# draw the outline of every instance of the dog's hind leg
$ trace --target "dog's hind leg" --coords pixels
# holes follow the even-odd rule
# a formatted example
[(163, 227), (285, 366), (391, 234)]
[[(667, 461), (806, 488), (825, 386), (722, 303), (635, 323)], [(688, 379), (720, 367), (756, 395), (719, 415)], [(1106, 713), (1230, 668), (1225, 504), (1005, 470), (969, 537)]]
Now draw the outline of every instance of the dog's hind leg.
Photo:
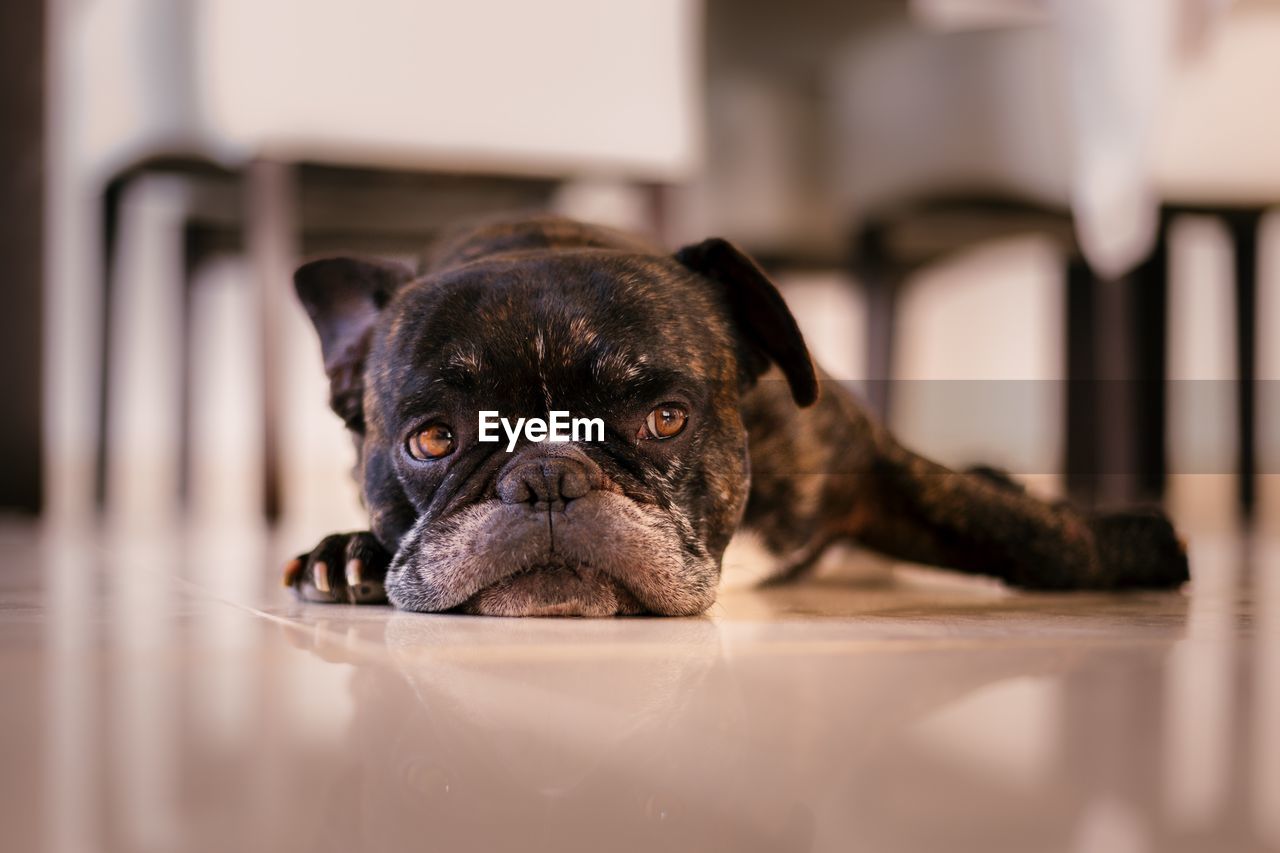
[(896, 557), (994, 576), (1020, 587), (1051, 589), (1168, 588), (1188, 579), (1187, 554), (1168, 519), (1158, 510), (1145, 510), (1108, 514), (1087, 514), (1065, 503), (1049, 503), (983, 473), (962, 473), (948, 469), (901, 447), (882, 430), (876, 430), (876, 450), (870, 469), (854, 488), (845, 511), (834, 515), (852, 520), (850, 534), (865, 545)]
[(1168, 588), (1188, 579), (1186, 554), (1169, 520), (1156, 509), (1112, 514), (1088, 514), (1066, 503), (1040, 500), (1002, 472), (987, 468), (962, 474), (905, 449), (861, 409), (855, 396), (838, 382), (826, 380), (817, 405), (799, 410), (789, 403), (779, 382), (763, 383), (744, 401), (744, 419), (750, 428), (753, 480), (744, 525), (756, 531), (779, 555), (792, 555), (774, 581), (803, 574), (821, 544), (847, 538), (896, 558), (993, 576), (1020, 587), (1052, 589)]

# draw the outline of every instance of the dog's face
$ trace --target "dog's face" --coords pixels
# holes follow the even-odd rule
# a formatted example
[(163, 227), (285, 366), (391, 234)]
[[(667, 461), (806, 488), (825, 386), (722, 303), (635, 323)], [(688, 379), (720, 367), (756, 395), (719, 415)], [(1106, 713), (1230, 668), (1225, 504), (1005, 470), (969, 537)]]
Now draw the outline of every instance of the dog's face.
[[(802, 340), (776, 291), (754, 265), (723, 241), (708, 241), (669, 257), (596, 248), (503, 254), (420, 279), (389, 265), (343, 259), (316, 261), (298, 270), (297, 288), (320, 333), (332, 390), (332, 404), (356, 437), (364, 495), (374, 534), (396, 553), (385, 583), (390, 601), (405, 609), (507, 615), (697, 614), (713, 602), (722, 554), (745, 509), (749, 483), (747, 438), (739, 411), (739, 396), (773, 362), (786, 372), (797, 401), (807, 405), (816, 395), (816, 378)], [(589, 440), (547, 444), (497, 431), (498, 441), (481, 441), (480, 411), (495, 412), (510, 424), (560, 411), (602, 422)]]

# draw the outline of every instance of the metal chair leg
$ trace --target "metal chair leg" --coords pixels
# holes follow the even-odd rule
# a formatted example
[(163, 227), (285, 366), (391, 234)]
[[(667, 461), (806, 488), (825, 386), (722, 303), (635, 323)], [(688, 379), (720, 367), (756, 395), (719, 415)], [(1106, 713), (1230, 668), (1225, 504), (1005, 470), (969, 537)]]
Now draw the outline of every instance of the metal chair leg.
[(1134, 374), (1131, 383), (1133, 430), (1130, 440), (1135, 464), (1136, 498), (1157, 503), (1163, 497), (1166, 479), (1166, 400), (1168, 301), (1168, 217), (1162, 217), (1151, 256), (1132, 274), (1133, 314), (1131, 320)]
[(1075, 257), (1068, 260), (1065, 298), (1066, 344), (1066, 396), (1065, 475), (1067, 492), (1074, 501), (1084, 506), (1093, 506), (1097, 501), (1099, 466), (1099, 383), (1094, 322), (1097, 279), (1083, 258)]
[(1255, 516), (1257, 495), (1256, 490), (1256, 331), (1258, 235), (1262, 214), (1261, 210), (1232, 211), (1225, 219), (1234, 242), (1237, 398), (1238, 442), (1237, 450), (1238, 496), (1241, 513), (1246, 522), (1251, 522)]
[(883, 235), (878, 227), (868, 226), (859, 235), (855, 255), (859, 263), (854, 272), (856, 278), (862, 282), (866, 299), (866, 368), (868, 402), (874, 414), (884, 423), (888, 424), (891, 402), (891, 382), (893, 374), (893, 354), (897, 316), (897, 286), (901, 273), (893, 268), (884, 249)]
[(280, 380), (281, 358), (278, 339), (284, 299), (293, 262), (296, 258), (297, 226), (294, 208), (294, 172), (288, 164), (262, 160), (252, 163), (247, 172), (245, 202), (246, 242), (259, 299), (260, 332), (263, 382), (262, 386), (263, 485), (264, 513), (268, 523), (275, 524), (282, 514), (281, 475), (282, 465), (279, 436), (280, 395), (283, 384)]
[(114, 330), (116, 287), (115, 276), (122, 200), (126, 189), (133, 176), (127, 173), (119, 176), (107, 184), (101, 198), (100, 292), (101, 296), (97, 422), (93, 490), (94, 505), (100, 514), (106, 507), (110, 443), (110, 417), (112, 405), (112, 378), (111, 361), (115, 347)]

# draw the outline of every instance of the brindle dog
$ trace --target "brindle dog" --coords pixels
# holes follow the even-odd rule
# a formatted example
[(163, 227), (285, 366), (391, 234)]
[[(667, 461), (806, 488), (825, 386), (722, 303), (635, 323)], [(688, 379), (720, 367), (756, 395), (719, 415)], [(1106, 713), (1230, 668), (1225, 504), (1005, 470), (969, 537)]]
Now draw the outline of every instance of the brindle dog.
[[(392, 604), (410, 610), (505, 615), (698, 615), (714, 601), (724, 550), (737, 530), (754, 531), (774, 560), (775, 580), (801, 576), (833, 542), (852, 541), (899, 558), (993, 576), (1018, 587), (1061, 590), (1175, 587), (1189, 577), (1186, 555), (1168, 519), (1155, 511), (1098, 515), (1034, 498), (1003, 477), (953, 471), (906, 450), (864, 412), (850, 391), (818, 372), (783, 298), (758, 267), (728, 242), (712, 238), (669, 255), (618, 232), (549, 216), (482, 224), (440, 241), (417, 272), (391, 263), (343, 258), (312, 261), (296, 271), (296, 289), (319, 334), (335, 412), (343, 418), (354, 440), (370, 530), (329, 536), (286, 568), (286, 581), (308, 600)], [(560, 443), (478, 441), (478, 411), (497, 410), (504, 418), (543, 417), (555, 409), (606, 421), (604, 441)]]

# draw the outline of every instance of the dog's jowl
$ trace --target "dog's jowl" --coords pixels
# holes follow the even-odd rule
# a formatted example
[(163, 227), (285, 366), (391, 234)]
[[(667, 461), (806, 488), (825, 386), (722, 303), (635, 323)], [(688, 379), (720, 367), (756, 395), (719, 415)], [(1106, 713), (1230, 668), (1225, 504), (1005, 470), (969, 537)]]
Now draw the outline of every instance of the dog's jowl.
[[(545, 217), (479, 225), (439, 242), (420, 270), (346, 257), (312, 261), (296, 271), (295, 287), (319, 334), (334, 412), (344, 419), (357, 447), (359, 482), (370, 518), (368, 531), (331, 535), (288, 567), (285, 580), (309, 600), (391, 604), (410, 610), (505, 615), (698, 615), (714, 601), (723, 552), (737, 529), (751, 529), (774, 557), (776, 579), (800, 577), (832, 542), (853, 541), (897, 557), (998, 577), (1011, 584), (1048, 590), (1175, 586), (1187, 578), (1187, 558), (1169, 521), (1157, 511), (1098, 515), (1038, 500), (997, 476), (952, 471), (909, 452), (863, 413), (854, 395), (816, 370), (785, 302), (757, 266), (727, 242), (715, 238), (670, 254), (606, 229)], [(546, 441), (551, 422), (589, 421), (588, 435)]]

